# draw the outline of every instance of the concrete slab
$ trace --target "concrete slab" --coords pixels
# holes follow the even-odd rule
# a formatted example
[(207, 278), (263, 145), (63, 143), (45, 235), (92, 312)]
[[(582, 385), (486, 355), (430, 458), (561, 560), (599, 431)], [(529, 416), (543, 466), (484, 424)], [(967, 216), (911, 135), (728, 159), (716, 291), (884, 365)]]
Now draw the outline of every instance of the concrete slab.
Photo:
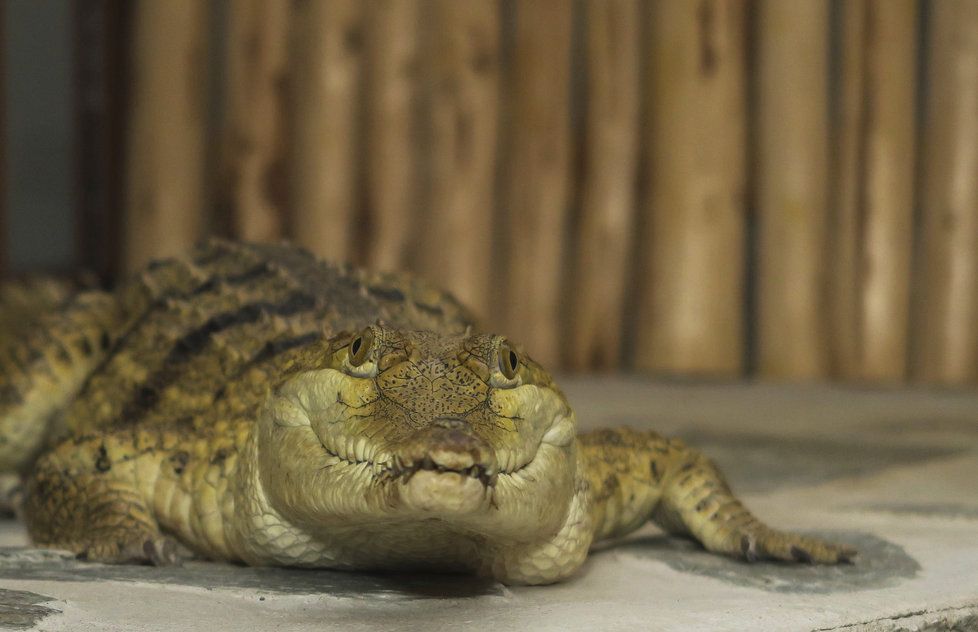
[(544, 630), (587, 629), (861, 631), (978, 630), (978, 393), (926, 391), (882, 391), (816, 386), (650, 383), (632, 377), (563, 380), (584, 428), (626, 424), (681, 436), (713, 456), (758, 515), (777, 526), (818, 534), (854, 544), (862, 553), (855, 565), (836, 567), (813, 567), (763, 563), (750, 565), (707, 554), (691, 542), (665, 536), (650, 526), (622, 542), (602, 546), (572, 581), (546, 588), (510, 588), (472, 578), (449, 576), (381, 575), (282, 569), (255, 569), (197, 561), (177, 569), (104, 566), (79, 562), (64, 554), (29, 549), (19, 524), (0, 524), (0, 627), (45, 630), (253, 630), (275, 628), (295, 630), (440, 629)]

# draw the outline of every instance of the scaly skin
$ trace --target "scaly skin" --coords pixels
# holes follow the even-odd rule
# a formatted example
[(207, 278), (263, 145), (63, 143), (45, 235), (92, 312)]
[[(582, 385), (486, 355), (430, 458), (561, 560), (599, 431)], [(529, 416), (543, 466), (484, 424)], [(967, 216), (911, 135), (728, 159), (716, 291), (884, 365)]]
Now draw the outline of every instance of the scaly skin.
[[(650, 520), (699, 540), (709, 550), (745, 558), (834, 563), (851, 559), (853, 550), (773, 530), (749, 515), (708, 460), (677, 441), (622, 428), (577, 435), (574, 413), (548, 373), (519, 348), (500, 336), (472, 333), (465, 313), (448, 297), (409, 280), (371, 276), (318, 264), (286, 247), (241, 246), (219, 242), (204, 249), (192, 262), (159, 265), (116, 294), (115, 315), (111, 345), (82, 385), (62, 379), (79, 393), (67, 396), (59, 425), (72, 435), (39, 458), (32, 468), (25, 514), (33, 541), (102, 561), (175, 563), (182, 545), (204, 556), (254, 564), (363, 569), (427, 569), (472, 571), (512, 584), (544, 584), (567, 578), (582, 564), (593, 541), (626, 534)], [(5, 402), (8, 416), (22, 410), (26, 392)]]

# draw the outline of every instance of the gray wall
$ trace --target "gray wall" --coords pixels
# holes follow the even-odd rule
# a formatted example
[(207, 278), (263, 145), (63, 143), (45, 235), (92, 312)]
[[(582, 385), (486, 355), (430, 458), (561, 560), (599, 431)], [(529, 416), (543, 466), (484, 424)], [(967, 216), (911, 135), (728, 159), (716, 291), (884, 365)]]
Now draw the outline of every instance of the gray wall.
[(71, 57), (72, 35), (70, 29), (72, 6), (70, 0), (6, 0), (5, 5), (3, 44), (3, 72), (5, 83), (7, 187), (4, 191), (7, 219), (7, 242), (4, 246), (10, 267), (14, 271), (30, 268), (66, 268), (73, 263), (74, 228), (73, 224), (71, 166), (73, 147), (71, 75)]

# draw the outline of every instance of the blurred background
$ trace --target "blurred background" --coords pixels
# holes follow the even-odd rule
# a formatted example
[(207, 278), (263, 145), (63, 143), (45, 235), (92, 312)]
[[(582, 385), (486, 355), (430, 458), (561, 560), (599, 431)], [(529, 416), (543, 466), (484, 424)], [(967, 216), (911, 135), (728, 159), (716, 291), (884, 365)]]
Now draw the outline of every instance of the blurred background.
[(255, 240), (291, 239), (323, 256), (372, 268), (413, 270), (445, 286), (474, 308), (488, 329), (511, 335), (548, 366), (580, 371), (617, 370), (694, 377), (978, 386), (978, 0), (6, 0), (2, 2), (2, 265), (6, 272), (89, 270), (110, 285), (152, 258), (182, 253), (208, 234)]

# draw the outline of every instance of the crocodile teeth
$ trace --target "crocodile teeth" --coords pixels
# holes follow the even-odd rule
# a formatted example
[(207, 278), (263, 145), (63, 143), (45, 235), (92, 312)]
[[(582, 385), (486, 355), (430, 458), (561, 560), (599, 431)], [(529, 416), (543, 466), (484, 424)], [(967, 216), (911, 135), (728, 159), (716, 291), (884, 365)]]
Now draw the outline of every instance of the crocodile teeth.
[(362, 462), (368, 460), (366, 457), (367, 449), (367, 440), (364, 438), (360, 438), (356, 444), (354, 453), (355, 457), (358, 462)]
[(400, 456), (392, 458), (392, 463), (388, 471), (393, 478), (402, 480), (405, 485), (419, 470), (436, 471), (440, 473), (449, 472), (454, 472), (463, 476), (479, 480), (483, 485), (488, 487), (495, 486), (498, 476), (498, 472), (487, 470), (483, 465), (477, 465), (460, 470), (454, 470), (435, 463), (431, 457), (427, 456), (419, 462), (404, 462)]

